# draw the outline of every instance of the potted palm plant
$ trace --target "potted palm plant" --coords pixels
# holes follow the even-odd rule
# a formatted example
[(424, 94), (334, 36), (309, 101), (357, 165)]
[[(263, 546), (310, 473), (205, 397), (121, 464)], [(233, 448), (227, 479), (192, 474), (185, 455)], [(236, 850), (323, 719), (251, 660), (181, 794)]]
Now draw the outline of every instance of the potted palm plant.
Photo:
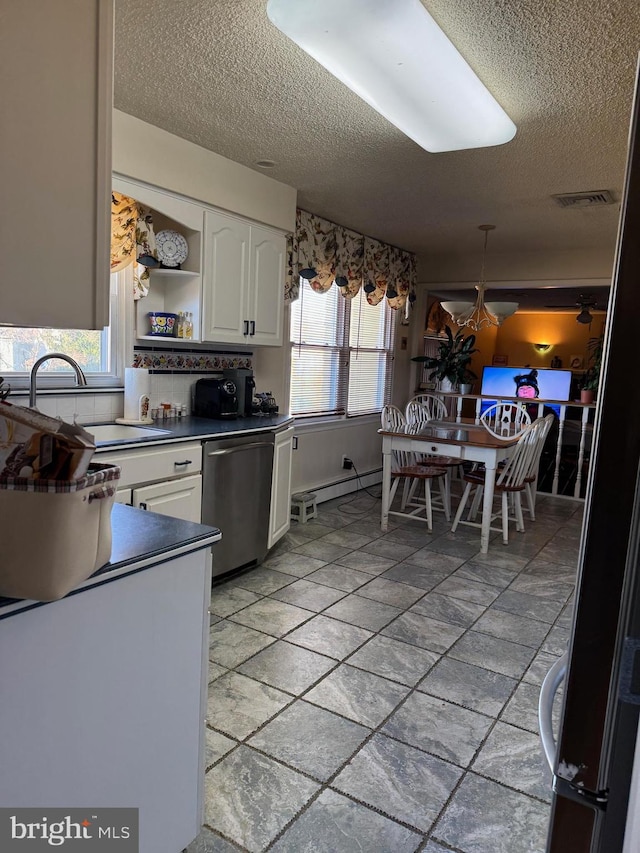
[(476, 338), (473, 334), (465, 338), (461, 329), (454, 335), (449, 327), (445, 326), (446, 337), (440, 342), (438, 356), (414, 356), (413, 361), (423, 363), (427, 369), (431, 370), (429, 381), (437, 380), (442, 391), (451, 391), (477, 377), (468, 367), (473, 353), (478, 352), (474, 346)]
[(596, 338), (590, 338), (587, 344), (588, 352), (588, 363), (587, 368), (580, 382), (581, 403), (593, 403), (599, 386), (603, 346), (603, 336)]

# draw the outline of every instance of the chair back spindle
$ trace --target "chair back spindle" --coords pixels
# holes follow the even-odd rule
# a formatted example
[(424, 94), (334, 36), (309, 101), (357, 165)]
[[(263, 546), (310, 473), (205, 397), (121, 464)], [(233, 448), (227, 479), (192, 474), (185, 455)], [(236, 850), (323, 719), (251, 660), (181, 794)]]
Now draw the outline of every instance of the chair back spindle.
[(517, 403), (497, 402), (487, 408), (480, 418), (480, 423), (494, 436), (500, 438), (514, 438), (521, 434), (531, 423), (531, 419), (524, 405)]
[(432, 420), (444, 419), (448, 418), (448, 411), (442, 399), (436, 396), (428, 394), (421, 394), (412, 398), (407, 405), (405, 413), (407, 421), (411, 422), (413, 416), (424, 422)]

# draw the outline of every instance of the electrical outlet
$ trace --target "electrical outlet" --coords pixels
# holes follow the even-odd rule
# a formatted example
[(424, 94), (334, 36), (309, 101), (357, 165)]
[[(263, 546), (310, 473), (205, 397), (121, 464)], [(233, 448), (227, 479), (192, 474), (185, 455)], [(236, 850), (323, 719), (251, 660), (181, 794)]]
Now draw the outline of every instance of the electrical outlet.
[(343, 455), (342, 458), (342, 468), (345, 469), (352, 469), (353, 467), (353, 463), (351, 459), (345, 455)]

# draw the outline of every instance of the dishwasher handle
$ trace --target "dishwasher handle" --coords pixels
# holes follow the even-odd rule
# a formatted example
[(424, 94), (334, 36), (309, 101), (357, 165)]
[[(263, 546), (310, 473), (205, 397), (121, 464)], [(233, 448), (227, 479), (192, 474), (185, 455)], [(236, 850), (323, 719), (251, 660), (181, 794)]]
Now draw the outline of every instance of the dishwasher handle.
[(208, 457), (215, 457), (227, 455), (242, 451), (263, 447), (273, 447), (273, 442), (264, 441), (262, 442), (253, 442), (240, 445), (233, 447), (206, 452)]

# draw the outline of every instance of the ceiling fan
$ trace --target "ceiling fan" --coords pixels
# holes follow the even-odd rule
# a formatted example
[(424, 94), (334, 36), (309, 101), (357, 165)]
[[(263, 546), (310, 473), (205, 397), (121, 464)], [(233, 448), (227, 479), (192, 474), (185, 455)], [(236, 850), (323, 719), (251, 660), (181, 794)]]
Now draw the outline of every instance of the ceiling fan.
[(544, 307), (555, 309), (570, 309), (575, 307), (580, 310), (576, 318), (577, 322), (583, 324), (590, 324), (593, 318), (591, 310), (606, 310), (606, 304), (603, 308), (599, 308), (597, 299), (592, 296), (580, 294), (576, 302), (572, 304), (564, 305), (548, 305)]

